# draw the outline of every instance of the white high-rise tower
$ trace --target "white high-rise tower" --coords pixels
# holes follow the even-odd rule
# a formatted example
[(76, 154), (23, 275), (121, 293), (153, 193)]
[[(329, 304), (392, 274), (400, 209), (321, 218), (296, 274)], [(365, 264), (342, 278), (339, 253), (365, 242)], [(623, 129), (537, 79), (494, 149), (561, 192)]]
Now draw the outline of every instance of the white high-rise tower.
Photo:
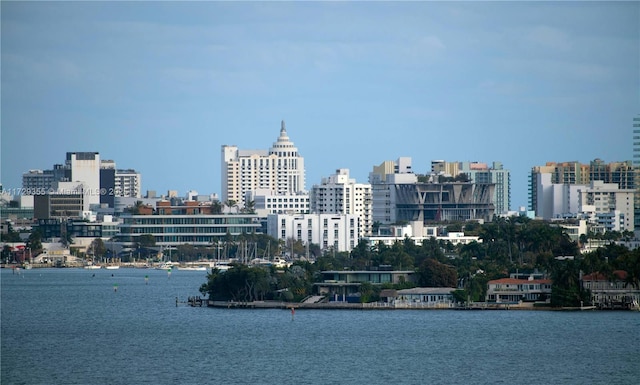
[(288, 137), (284, 121), (282, 121), (279, 137), (269, 150), (240, 150), (236, 145), (223, 145), (221, 166), (222, 190), (221, 195), (223, 201), (234, 201), (242, 208), (245, 204), (245, 192), (256, 190), (272, 190), (278, 195), (291, 195), (303, 192), (305, 188), (305, 179), (304, 158), (299, 154), (298, 150)]

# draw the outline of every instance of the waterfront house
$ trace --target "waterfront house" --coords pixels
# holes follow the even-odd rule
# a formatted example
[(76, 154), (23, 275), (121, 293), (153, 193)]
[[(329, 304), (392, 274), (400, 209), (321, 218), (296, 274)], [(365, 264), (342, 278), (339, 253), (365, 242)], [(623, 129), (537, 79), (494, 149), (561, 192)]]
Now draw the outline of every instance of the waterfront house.
[(453, 293), (456, 289), (455, 288), (439, 287), (417, 287), (414, 288), (398, 290), (392, 304), (396, 307), (411, 307), (434, 308), (447, 308), (454, 307), (455, 303)]
[(489, 281), (487, 289), (486, 301), (491, 302), (509, 302), (513, 303), (522, 301), (524, 302), (549, 301), (551, 296), (551, 280), (547, 279), (535, 279), (532, 275), (527, 279), (509, 278), (505, 278)]
[(583, 289), (591, 291), (591, 304), (603, 309), (626, 309), (631, 307), (631, 304), (640, 302), (640, 290), (625, 282), (627, 278), (627, 272), (622, 270), (615, 270), (610, 276), (599, 272), (582, 276), (581, 282)]
[(375, 285), (379, 285), (387, 283), (394, 284), (409, 282), (413, 280), (415, 272), (410, 270), (401, 271), (389, 270), (372, 270), (356, 271), (339, 270), (335, 271), (321, 271), (323, 281), (315, 284), (317, 294), (327, 296), (330, 300), (337, 301), (347, 301), (347, 297), (352, 297), (358, 294), (362, 283), (369, 283)]

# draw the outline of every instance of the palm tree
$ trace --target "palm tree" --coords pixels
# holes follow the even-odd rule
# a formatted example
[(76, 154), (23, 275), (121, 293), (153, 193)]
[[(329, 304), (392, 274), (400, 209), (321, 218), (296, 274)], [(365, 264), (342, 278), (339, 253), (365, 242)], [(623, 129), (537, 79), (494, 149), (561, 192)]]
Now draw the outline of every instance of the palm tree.
[(236, 213), (237, 211), (237, 202), (234, 200), (230, 199), (226, 201), (225, 201), (224, 205), (229, 209), (230, 212), (231, 208), (236, 208)]
[(129, 206), (124, 210), (126, 211), (133, 215), (138, 215), (140, 214), (140, 210), (143, 206), (144, 208), (144, 203), (138, 199), (133, 206)]
[(255, 202), (254, 200), (250, 200), (246, 202), (244, 210), (247, 213), (251, 214), (255, 214)]
[(221, 214), (223, 209), (223, 204), (218, 200), (216, 200), (212, 202), (211, 206), (212, 214)]

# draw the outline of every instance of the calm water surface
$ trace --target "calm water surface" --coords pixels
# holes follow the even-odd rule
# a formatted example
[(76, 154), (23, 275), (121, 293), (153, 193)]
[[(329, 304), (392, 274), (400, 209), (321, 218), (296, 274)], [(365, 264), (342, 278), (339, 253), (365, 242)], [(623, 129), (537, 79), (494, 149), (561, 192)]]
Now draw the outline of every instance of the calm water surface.
[(400, 311), (298, 310), (293, 321), (287, 310), (210, 309), (175, 305), (175, 300), (199, 295), (198, 288), (206, 280), (204, 272), (127, 269), (114, 270), (33, 269), (16, 276), (11, 270), (1, 269), (1, 384), (385, 384), (640, 384), (640, 312), (594, 312), (406, 310)]

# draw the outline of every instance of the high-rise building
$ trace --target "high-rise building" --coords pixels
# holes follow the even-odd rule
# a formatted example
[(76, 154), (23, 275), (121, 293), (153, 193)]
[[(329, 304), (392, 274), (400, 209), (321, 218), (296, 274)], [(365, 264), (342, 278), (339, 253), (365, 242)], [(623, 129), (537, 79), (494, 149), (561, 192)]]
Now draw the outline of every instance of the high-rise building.
[(222, 145), (221, 175), (222, 201), (234, 201), (241, 207), (245, 207), (245, 196), (247, 191), (256, 190), (272, 190), (278, 195), (293, 195), (305, 191), (305, 179), (304, 158), (299, 154), (298, 150), (290, 140), (287, 134), (284, 121), (282, 121), (280, 135), (269, 150), (240, 150), (236, 145)]
[(71, 172), (70, 177), (70, 182), (82, 182), (84, 186), (84, 199), (89, 206), (100, 204), (100, 196), (101, 192), (100, 187), (100, 156), (98, 152), (68, 152), (66, 156), (66, 165)]
[(369, 183), (371, 184), (372, 198), (372, 221), (386, 224), (395, 223), (397, 214), (392, 202), (392, 195), (395, 191), (392, 185), (401, 183), (412, 184), (417, 183), (417, 176), (412, 172), (411, 157), (402, 157), (395, 161), (385, 161), (378, 166), (374, 166), (372, 171), (369, 175)]
[(480, 184), (495, 184), (495, 187), (492, 200), (495, 206), (495, 215), (506, 214), (510, 209), (510, 171), (504, 168), (502, 162), (493, 162), (490, 166), (486, 163), (476, 162), (447, 162), (443, 160), (433, 160), (431, 167), (432, 175), (442, 175), (454, 178), (461, 174), (466, 174), (472, 182)]
[(70, 181), (70, 170), (61, 164), (56, 164), (52, 170), (30, 170), (22, 175), (22, 186), (24, 193), (21, 195), (41, 195), (46, 193), (52, 189), (54, 185), (54, 182), (63, 181)]
[(635, 190), (631, 189), (620, 188), (616, 183), (606, 183), (601, 180), (593, 180), (588, 187), (580, 188), (579, 195), (580, 212), (587, 215), (593, 231), (603, 233), (609, 231), (634, 231), (634, 213), (633, 202)]
[(327, 178), (323, 178), (321, 185), (314, 185), (310, 191), (310, 210), (312, 213), (325, 214), (353, 214), (357, 215), (359, 219), (360, 237), (371, 235), (372, 217), (372, 204), (371, 185), (368, 183), (356, 183), (355, 179), (349, 178), (349, 169), (338, 169), (335, 174)]
[(141, 198), (141, 175), (134, 170), (130, 169), (125, 170), (116, 170), (115, 177), (115, 184), (114, 188), (115, 196), (122, 197), (132, 197)]
[(453, 180), (441, 182), (433, 175), (427, 177), (423, 176), (419, 177), (411, 171), (411, 167), (405, 167), (403, 172), (388, 174), (383, 177), (376, 171), (370, 173), (370, 181), (372, 185), (373, 209), (373, 221), (383, 224), (418, 221), (424, 224), (445, 221), (457, 221), (476, 220), (491, 221), (495, 212), (495, 206), (492, 201), (494, 194), (495, 183), (483, 183), (458, 180)]
[[(543, 166), (533, 166), (530, 177), (530, 198), (529, 205), (531, 210), (535, 211), (537, 218), (550, 219), (578, 213), (579, 207), (580, 191), (585, 191), (594, 181), (601, 181), (606, 184), (613, 184), (625, 192), (636, 191), (637, 170), (632, 161), (627, 161), (606, 163), (600, 159), (596, 159), (587, 164), (582, 164), (576, 161), (555, 163), (556, 162), (548, 162)], [(638, 207), (634, 204), (634, 208), (637, 212)]]

